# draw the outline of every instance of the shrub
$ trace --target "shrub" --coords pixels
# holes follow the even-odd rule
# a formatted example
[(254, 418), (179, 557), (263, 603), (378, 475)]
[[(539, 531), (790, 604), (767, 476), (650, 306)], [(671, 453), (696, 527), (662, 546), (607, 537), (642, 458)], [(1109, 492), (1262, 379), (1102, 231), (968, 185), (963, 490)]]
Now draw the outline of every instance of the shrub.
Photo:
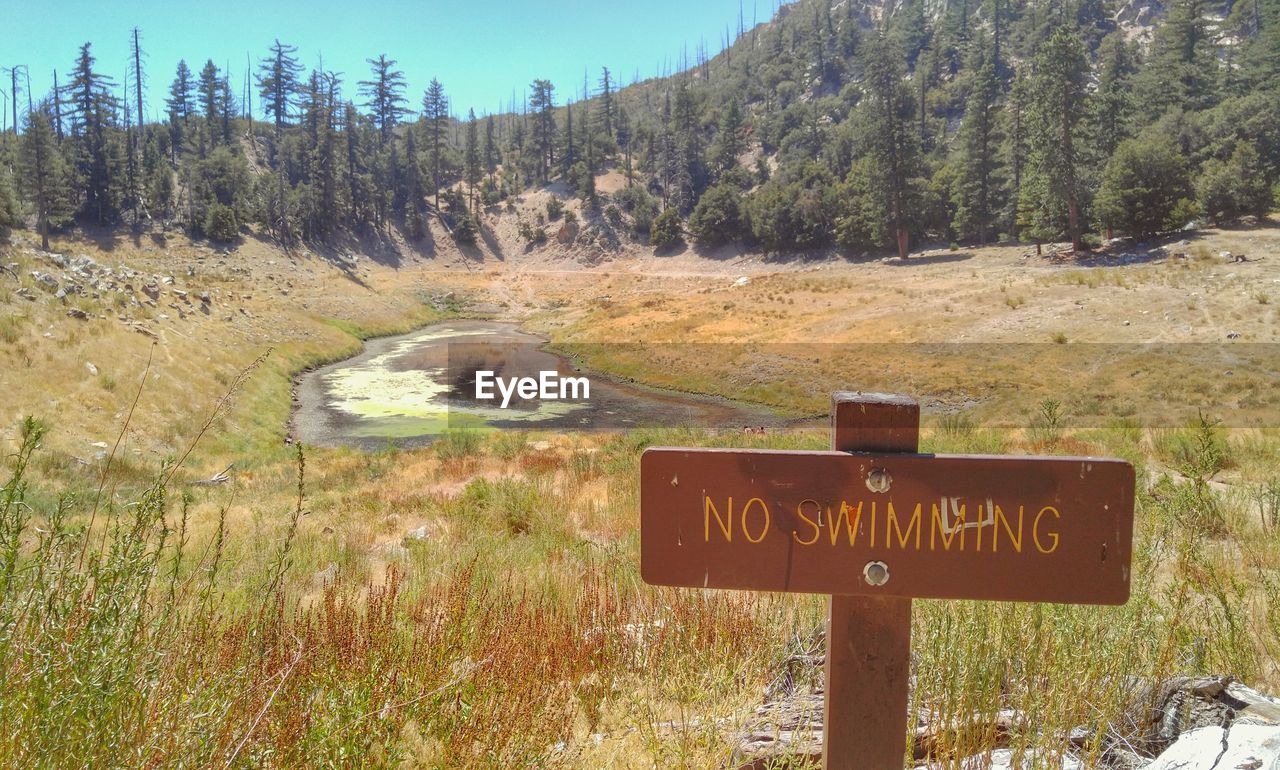
[(477, 237), (478, 229), (477, 223), (473, 217), (469, 215), (465, 215), (457, 220), (453, 233), (453, 236), (456, 242), (470, 244), (474, 243)]
[(744, 228), (741, 208), (742, 194), (736, 186), (722, 183), (711, 188), (702, 196), (689, 219), (689, 229), (699, 241), (712, 246), (719, 245), (740, 239), (744, 233)]
[(478, 454), (481, 448), (482, 438), (481, 434), (473, 430), (460, 429), (456, 430), (449, 430), (433, 445), (441, 461), (470, 457)]
[(1273, 205), (1273, 196), (1262, 175), (1257, 151), (1249, 144), (1240, 141), (1228, 161), (1213, 159), (1206, 162), (1196, 183), (1196, 198), (1206, 216), (1216, 222), (1230, 221), (1246, 214), (1265, 216)]
[(1179, 202), (1187, 198), (1190, 192), (1189, 177), (1185, 160), (1170, 140), (1163, 138), (1154, 141), (1147, 139), (1132, 139), (1121, 143), (1106, 164), (1096, 202), (1097, 213), (1106, 226), (1120, 229), (1141, 239), (1180, 225), (1172, 216)]
[(673, 207), (667, 209), (657, 216), (653, 223), (650, 236), (650, 242), (655, 248), (662, 249), (673, 246), (682, 240), (682, 231), (681, 222), (678, 210)]
[(646, 193), (644, 198), (637, 204), (633, 212), (633, 225), (636, 232), (640, 234), (649, 234), (658, 215), (657, 201)]
[(220, 203), (213, 203), (208, 208), (203, 226), (204, 235), (213, 241), (226, 242), (234, 240), (239, 235), (239, 227), (234, 210)]
[(563, 211), (563, 203), (557, 198), (553, 196), (548, 200), (546, 208), (547, 217), (548, 221), (554, 221), (560, 217)]

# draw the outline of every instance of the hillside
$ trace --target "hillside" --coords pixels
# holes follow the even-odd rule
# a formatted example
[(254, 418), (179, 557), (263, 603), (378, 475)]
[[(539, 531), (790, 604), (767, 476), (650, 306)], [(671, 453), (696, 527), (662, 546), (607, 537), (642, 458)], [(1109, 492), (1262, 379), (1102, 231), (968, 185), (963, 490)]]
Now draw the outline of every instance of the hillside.
[[(136, 128), (85, 44), (73, 70), (71, 85), (41, 101), (22, 137), (0, 137), (0, 225), (21, 221), (56, 230), (77, 225), (151, 230), (177, 226), (189, 234), (227, 243), (247, 235), (324, 250), (434, 255), (446, 240), (475, 255), (505, 256), (512, 229), (528, 251), (573, 242), (600, 256), (638, 243), (665, 250), (682, 242), (710, 251), (725, 245), (771, 252), (905, 253), (922, 244), (1068, 240), (1076, 250), (1114, 233), (1138, 236), (1265, 215), (1273, 208), (1280, 175), (1280, 120), (1274, 96), (1280, 13), (1273, 0), (1224, 8), (1198, 0), (1138, 6), (1040, 0), (990, 4), (907, 2), (885, 5), (805, 0), (782, 6), (773, 20), (735, 35), (731, 45), (714, 57), (682, 58), (680, 72), (622, 87), (608, 70), (580, 87), (533, 78), (524, 103), (496, 116), (452, 116), (445, 86), (433, 81), (416, 116), (394, 61), (382, 56), (354, 88), (332, 73), (303, 70), (294, 47), (278, 42), (259, 63), (263, 120), (248, 114), (212, 61), (197, 75), (183, 62), (171, 86), (169, 121)], [(580, 234), (537, 201), (538, 191), (583, 202)], [(517, 221), (500, 235), (491, 216), (504, 213)]]

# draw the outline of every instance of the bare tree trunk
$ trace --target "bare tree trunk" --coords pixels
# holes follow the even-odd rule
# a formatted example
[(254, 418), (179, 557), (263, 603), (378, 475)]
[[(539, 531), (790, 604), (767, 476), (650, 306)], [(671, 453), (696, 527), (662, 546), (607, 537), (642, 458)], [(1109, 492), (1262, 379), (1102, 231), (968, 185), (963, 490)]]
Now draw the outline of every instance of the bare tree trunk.
[(1071, 239), (1073, 252), (1079, 252), (1081, 249), (1081, 238), (1079, 222), (1079, 203), (1074, 198), (1068, 202), (1069, 216), (1069, 232)]

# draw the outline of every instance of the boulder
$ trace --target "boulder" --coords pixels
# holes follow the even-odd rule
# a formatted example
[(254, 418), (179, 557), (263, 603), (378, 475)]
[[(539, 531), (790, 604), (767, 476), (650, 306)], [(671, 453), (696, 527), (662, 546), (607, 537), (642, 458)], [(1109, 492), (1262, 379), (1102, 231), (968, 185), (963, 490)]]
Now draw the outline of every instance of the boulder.
[(89, 316), (86, 312), (78, 308), (73, 308), (67, 309), (67, 316), (79, 320), (87, 320)]
[(52, 293), (56, 292), (59, 288), (59, 282), (54, 276), (38, 271), (31, 271), (30, 275), (35, 280), (37, 287), (47, 292)]
[(1248, 770), (1280, 770), (1280, 726), (1236, 723), (1227, 727), (1205, 727), (1186, 732), (1167, 750), (1143, 770), (1185, 770), (1189, 768), (1216, 768)]

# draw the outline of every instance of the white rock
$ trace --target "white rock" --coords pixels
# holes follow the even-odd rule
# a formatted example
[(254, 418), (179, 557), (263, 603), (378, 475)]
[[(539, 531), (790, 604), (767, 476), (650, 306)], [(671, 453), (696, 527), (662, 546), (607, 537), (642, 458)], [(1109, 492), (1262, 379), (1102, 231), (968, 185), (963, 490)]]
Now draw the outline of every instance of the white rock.
[(407, 531), (403, 540), (409, 541), (414, 540), (423, 540), (427, 539), (429, 535), (428, 526), (424, 525)]
[[(1063, 770), (1084, 770), (1084, 764), (1079, 760), (1070, 756), (1064, 756), (1059, 764), (1048, 765), (1049, 757), (1042, 757), (1035, 751), (1024, 752), (1020, 761), (1015, 764), (1012, 749), (998, 749), (988, 754), (972, 756), (961, 760), (959, 767), (963, 770), (1031, 770), (1048, 767), (1059, 768)], [(914, 770), (930, 770), (930, 765), (918, 765)]]
[(93, 376), (97, 376), (99, 372), (96, 366), (91, 362), (86, 362), (85, 366), (89, 373)]
[(1173, 745), (1147, 766), (1143, 770), (1185, 770), (1189, 768), (1212, 768), (1258, 770), (1280, 770), (1280, 726), (1237, 724), (1225, 730), (1220, 727), (1205, 727), (1183, 733)]
[(746, 276), (739, 276), (733, 283), (734, 287), (744, 286), (750, 283), (750, 278)]

